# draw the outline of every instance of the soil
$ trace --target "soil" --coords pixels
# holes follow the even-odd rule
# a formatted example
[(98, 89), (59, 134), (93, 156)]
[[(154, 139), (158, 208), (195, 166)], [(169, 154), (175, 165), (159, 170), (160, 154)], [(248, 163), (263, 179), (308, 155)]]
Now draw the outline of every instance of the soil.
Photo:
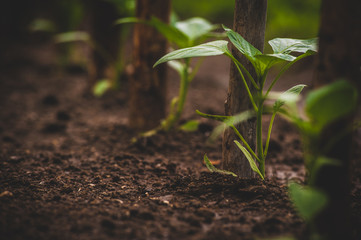
[[(124, 78), (121, 90), (109, 92), (99, 99), (85, 94), (88, 77), (85, 71), (78, 67), (61, 68), (57, 63), (55, 47), (50, 43), (16, 45), (3, 50), (0, 78), (0, 239), (209, 239), (241, 239), (268, 238), (278, 236), (300, 235), (305, 224), (294, 210), (287, 193), (287, 182), (292, 181), (303, 182), (305, 175), (301, 142), (296, 129), (285, 120), (277, 119), (271, 139), (266, 180), (244, 179), (209, 172), (202, 161), (205, 152), (216, 164), (221, 158), (221, 139), (210, 145), (207, 140), (216, 123), (196, 116), (194, 110), (199, 108), (202, 112), (223, 114), (223, 101), (226, 97), (229, 62), (222, 58), (211, 58), (206, 60), (199, 74), (192, 83), (182, 121), (198, 118), (202, 123), (196, 132), (173, 131), (168, 133), (163, 132), (132, 144), (131, 139), (138, 135), (127, 127), (127, 84)], [(360, 229), (357, 224), (361, 218), (361, 168), (359, 163), (353, 166), (352, 187), (350, 204), (354, 220), (354, 239), (361, 239)], [(311, 64), (286, 76), (279, 89), (286, 87), (292, 81), (312, 78)], [(176, 93), (178, 84), (175, 73), (170, 72), (169, 77), (170, 98)], [(355, 152), (355, 159), (361, 156), (360, 152)]]

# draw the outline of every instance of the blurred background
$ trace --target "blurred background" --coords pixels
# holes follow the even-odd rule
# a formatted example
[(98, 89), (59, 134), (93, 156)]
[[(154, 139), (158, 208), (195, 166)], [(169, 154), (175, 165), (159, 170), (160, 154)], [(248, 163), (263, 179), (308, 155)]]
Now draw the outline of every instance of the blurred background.
[[(84, 27), (84, 23), (90, 16), (95, 2), (104, 2), (113, 5), (119, 17), (134, 16), (135, 0), (56, 0), (52, 1), (34, 0), (30, 1), (24, 0), (8, 1), (3, 3), (0, 12), (0, 24), (2, 30), (1, 39), (10, 37), (17, 38), (19, 34), (30, 30), (42, 30), (62, 32), (78, 29)], [(295, 0), (291, 1), (277, 0), (270, 0), (268, 3), (268, 10), (266, 40), (276, 37), (283, 37), (306, 38), (313, 37), (317, 35), (319, 20), (319, 12), (320, 0)], [(173, 0), (172, 3), (174, 12), (178, 15), (180, 19), (184, 19), (197, 16), (205, 18), (214, 23), (221, 23), (227, 25), (232, 25), (234, 0), (219, 1), (217, 0)]]
[[(0, 10), (0, 25), (1, 29), (0, 46), (0, 63), (9, 59), (13, 52), (8, 46), (20, 43), (38, 43), (51, 42), (56, 43), (56, 49), (57, 61), (60, 66), (84, 66), (90, 77), (90, 86), (97, 86), (99, 96), (110, 87), (116, 88), (118, 84), (117, 79), (120, 79), (126, 67), (131, 61), (131, 54), (132, 24), (113, 25), (116, 19), (135, 16), (135, 0), (56, 0), (52, 1), (36, 0), (18, 0), (16, 1), (4, 1)], [(291, 1), (277, 0), (269, 0), (266, 33), (266, 41), (278, 37), (309, 38), (317, 36), (319, 21), (320, 0), (295, 0)], [(234, 0), (221, 1), (217, 0), (172, 0), (173, 14), (178, 19), (182, 20), (193, 17), (202, 17), (213, 23), (218, 23), (231, 27), (233, 23)], [(270, 50), (269, 44), (265, 44), (265, 53)]]

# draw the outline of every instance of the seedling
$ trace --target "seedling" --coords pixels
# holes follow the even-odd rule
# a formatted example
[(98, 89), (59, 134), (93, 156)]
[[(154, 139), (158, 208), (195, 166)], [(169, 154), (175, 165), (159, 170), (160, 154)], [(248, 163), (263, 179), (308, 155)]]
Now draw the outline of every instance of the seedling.
[(302, 112), (297, 108), (295, 100), (287, 102), (282, 110), (280, 111), (281, 115), (285, 117), (295, 124), (301, 132), (305, 154), (305, 164), (307, 172), (307, 180), (308, 186), (302, 186), (296, 183), (289, 184), (289, 195), (295, 207), (299, 214), (308, 224), (311, 236), (310, 239), (324, 239), (318, 234), (314, 223), (315, 219), (331, 199), (322, 189), (316, 188), (315, 182), (322, 168), (328, 166), (340, 166), (343, 164), (338, 160), (327, 157), (323, 155), (333, 148), (337, 148), (337, 143), (344, 136), (352, 131), (354, 126), (346, 126), (344, 131), (333, 135), (326, 139), (322, 135), (324, 129), (334, 122), (351, 114), (356, 109), (357, 103), (357, 91), (348, 81), (341, 80), (317, 90), (312, 91), (307, 97), (305, 103), (305, 107)]
[[(110, 89), (117, 89), (120, 84), (119, 82), (120, 76), (124, 70), (126, 61), (124, 52), (125, 46), (125, 42), (128, 36), (128, 29), (121, 29), (119, 43), (120, 48), (119, 55), (115, 57), (108, 51), (102, 43), (95, 41), (88, 32), (84, 31), (75, 30), (84, 18), (84, 9), (88, 3), (83, 3), (80, 1), (68, 1), (64, 2), (60, 1), (59, 5), (60, 13), (66, 12), (66, 14), (61, 14), (62, 18), (55, 22), (48, 19), (38, 18), (33, 21), (30, 25), (30, 30), (34, 32), (42, 32), (53, 33), (54, 43), (64, 46), (64, 50), (61, 51), (60, 60), (62, 65), (69, 62), (69, 57), (73, 55), (76, 49), (72, 43), (79, 42), (84, 43), (97, 53), (109, 66), (114, 66), (115, 72), (111, 79), (96, 79), (97, 81), (93, 87), (93, 94), (98, 97), (101, 96)], [(124, 0), (120, 1), (114, 0), (109, 0), (110, 3), (114, 5), (120, 15), (129, 15), (134, 12), (135, 4), (135, 0)]]
[(329, 137), (326, 142), (322, 137), (322, 131), (328, 126), (339, 119), (348, 115), (353, 112), (357, 105), (357, 91), (351, 84), (344, 80), (340, 80), (332, 84), (311, 92), (306, 99), (304, 111), (301, 112), (296, 106), (296, 101), (288, 101), (280, 112), (281, 115), (285, 117), (297, 126), (300, 131), (303, 140), (305, 153), (305, 164), (308, 174), (308, 184), (313, 185), (319, 169), (326, 165), (337, 165), (341, 164), (337, 160), (328, 158), (323, 155), (333, 148), (337, 148), (336, 144), (342, 137), (354, 130), (354, 126), (345, 126), (345, 130), (342, 132)]
[(82, 42), (86, 44), (101, 56), (104, 61), (111, 65), (115, 66), (115, 74), (114, 79), (97, 79), (97, 81), (93, 87), (93, 94), (98, 97), (102, 96), (106, 91), (112, 88), (116, 88), (117, 84), (117, 80), (124, 68), (124, 61), (119, 61), (110, 55), (112, 54), (105, 50), (103, 46), (95, 41), (87, 32), (83, 31), (68, 31), (70, 32), (65, 32), (54, 35), (54, 42), (57, 44), (62, 44), (78, 42)]
[[(268, 151), (270, 138), (273, 124), (276, 114), (280, 112), (286, 102), (295, 95), (299, 95), (305, 85), (297, 85), (283, 93), (274, 103), (273, 108), (265, 109), (265, 100), (269, 99), (272, 88), (287, 69), (302, 58), (315, 54), (317, 46), (317, 38), (304, 40), (284, 38), (278, 38), (268, 41), (273, 50), (273, 54), (264, 54), (249, 43), (239, 34), (228, 28), (224, 27), (228, 38), (238, 51), (246, 57), (254, 67), (256, 74), (255, 78), (251, 76), (248, 70), (235, 58), (227, 46), (229, 42), (222, 40), (214, 41), (192, 47), (177, 50), (170, 53), (161, 58), (155, 65), (178, 59), (186, 59), (187, 62), (189, 58), (207, 56), (224, 55), (230, 58), (236, 66), (241, 77), (253, 107), (253, 109), (237, 116), (228, 116), (210, 115), (197, 111), (197, 113), (203, 117), (217, 120), (222, 122), (227, 126), (233, 129), (241, 142), (235, 140), (235, 144), (240, 149), (247, 159), (253, 171), (257, 173), (263, 180), (265, 176), (265, 161)], [(235, 126), (239, 123), (255, 116), (256, 118), (256, 150), (252, 149)], [(268, 88), (264, 89), (266, 77), (269, 71), (276, 63), (286, 63), (281, 69)], [(262, 137), (262, 117), (264, 113), (268, 113), (272, 114), (271, 120), (268, 128), (268, 132), (265, 146), (263, 146)], [(246, 77), (256, 90), (251, 91), (247, 83)], [(302, 53), (298, 56), (294, 56), (290, 54), (294, 52)]]
[[(201, 43), (211, 37), (222, 37), (222, 34), (213, 33), (212, 31), (218, 28), (218, 25), (214, 25), (202, 18), (197, 17), (182, 21), (177, 21), (167, 24), (154, 17), (147, 21), (135, 18), (125, 18), (117, 21), (118, 24), (129, 23), (141, 23), (149, 25), (156, 29), (170, 42), (173, 48), (185, 48), (192, 47)], [(181, 61), (176, 61), (174, 58), (173, 61), (169, 61), (169, 66), (175, 70), (180, 75), (180, 86), (178, 96), (173, 98), (171, 102), (169, 113), (165, 120), (162, 121), (161, 125), (157, 130), (163, 130), (168, 131), (174, 127), (174, 126), (179, 120), (182, 114), (188, 91), (189, 85), (195, 76), (202, 62), (202, 59), (198, 59), (195, 63), (194, 67), (191, 67), (189, 59), (184, 59)], [(192, 124), (187, 124), (181, 128), (187, 130), (194, 129), (194, 120)], [(152, 130), (152, 133), (157, 132)], [(192, 128), (187, 128), (189, 126)]]

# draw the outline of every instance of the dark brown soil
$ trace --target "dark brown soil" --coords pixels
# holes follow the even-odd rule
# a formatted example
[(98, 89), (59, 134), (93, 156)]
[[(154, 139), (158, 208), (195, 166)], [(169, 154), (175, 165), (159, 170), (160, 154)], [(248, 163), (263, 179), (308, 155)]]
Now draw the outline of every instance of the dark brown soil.
[[(195, 132), (176, 131), (159, 134), (132, 144), (131, 139), (136, 135), (127, 126), (127, 94), (126, 81), (120, 91), (110, 92), (100, 99), (84, 95), (87, 79), (86, 73), (78, 68), (64, 70), (55, 63), (54, 46), (43, 44), (42, 45), (18, 46), (2, 53), (4, 59), (1, 64), (0, 85), (0, 239), (209, 239), (249, 239), (300, 234), (305, 224), (294, 211), (287, 195), (287, 182), (291, 180), (303, 181), (304, 173), (301, 143), (296, 130), (284, 120), (278, 119), (271, 141), (267, 169), (268, 178), (264, 181), (241, 179), (209, 172), (201, 162), (205, 152), (213, 160), (221, 160), (221, 141), (209, 146), (206, 141), (216, 123), (203, 119), (199, 130)], [(183, 120), (196, 119), (195, 108), (210, 113), (222, 113), (227, 86), (228, 62), (221, 58), (212, 58), (207, 60), (199, 75), (192, 84)], [(353, 217), (359, 222), (361, 213), (361, 172), (359, 163), (354, 169), (351, 202)], [(304, 69), (296, 75), (285, 77), (290, 81), (294, 78), (296, 82), (312, 73), (309, 69)], [(170, 73), (170, 97), (175, 94), (177, 87), (176, 77)], [(355, 225), (355, 236), (360, 236), (360, 229)]]

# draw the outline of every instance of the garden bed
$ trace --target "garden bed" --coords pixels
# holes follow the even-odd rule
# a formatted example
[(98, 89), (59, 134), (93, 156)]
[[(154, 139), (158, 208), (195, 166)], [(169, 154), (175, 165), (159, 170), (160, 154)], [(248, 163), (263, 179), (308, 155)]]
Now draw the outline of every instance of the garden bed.
[[(54, 46), (47, 44), (10, 47), (3, 55), (8, 58), (1, 62), (0, 85), (0, 239), (253, 239), (257, 237), (272, 237), (282, 235), (300, 234), (304, 224), (294, 210), (287, 194), (287, 182), (291, 180), (303, 182), (304, 172), (301, 141), (295, 128), (281, 118), (277, 120), (271, 140), (266, 172), (268, 177), (265, 181), (241, 179), (209, 172), (202, 162), (205, 153), (214, 161), (221, 159), (221, 140), (209, 145), (206, 140), (216, 123), (202, 118), (199, 130), (194, 132), (173, 131), (168, 133), (162, 132), (154, 136), (131, 143), (135, 133), (127, 127), (127, 86), (125, 81), (120, 91), (108, 93), (100, 99), (85, 94), (87, 74), (79, 68), (60, 69), (55, 63)], [(226, 97), (229, 63), (223, 58), (209, 58), (192, 84), (183, 120), (196, 119), (195, 109), (214, 114), (223, 113), (223, 102)], [(360, 161), (353, 169), (351, 204), (355, 231), (359, 231), (357, 227), (361, 217), (361, 166)], [(311, 64), (295, 73), (287, 75), (281, 87), (286, 88), (290, 81), (299, 82), (312, 76)], [(170, 97), (177, 91), (176, 74), (169, 73)], [(356, 151), (355, 159), (361, 155)]]

